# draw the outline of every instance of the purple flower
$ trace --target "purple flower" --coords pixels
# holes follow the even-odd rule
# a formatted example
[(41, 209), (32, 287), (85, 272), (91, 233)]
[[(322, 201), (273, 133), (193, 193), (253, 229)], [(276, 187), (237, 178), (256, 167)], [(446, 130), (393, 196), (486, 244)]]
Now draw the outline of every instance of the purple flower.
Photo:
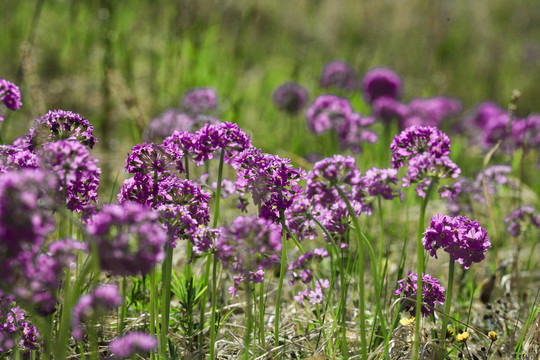
[(235, 278), (235, 284), (232, 290), (233, 295), (237, 291), (239, 284), (249, 278), (255, 282), (260, 282), (263, 278), (261, 273), (256, 274), (257, 272), (265, 269), (269, 269), (271, 265), (280, 261), (281, 241), (281, 237), (282, 231), (280, 226), (273, 224), (270, 220), (262, 218), (240, 216), (235, 219), (231, 225), (220, 228), (221, 235), (216, 244), (216, 254), (223, 263), (223, 266), (238, 274)]
[(433, 216), (430, 222), (430, 226), (425, 230), (422, 242), (426, 250), (430, 251), (430, 255), (437, 258), (437, 250), (442, 249), (449, 254), (451, 259), (461, 264), (464, 270), (468, 270), (472, 263), (476, 263), (480, 262), (484, 259), (484, 255), (491, 246), (486, 230), (479, 226), (477, 220), (472, 221), (463, 216), (451, 217), (438, 214)]
[(195, 124), (195, 121), (193, 117), (174, 108), (168, 108), (162, 113), (151, 119), (147, 127), (142, 134), (144, 141), (160, 143), (167, 137), (172, 135), (176, 131), (191, 131)]
[(484, 129), (491, 119), (507, 113), (507, 111), (499, 106), (495, 103), (490, 101), (486, 101), (481, 103), (476, 106), (474, 110), (465, 117), (464, 122), (471, 123), (480, 129)]
[(205, 227), (200, 227), (193, 234), (190, 239), (193, 245), (193, 250), (196, 255), (201, 255), (205, 252), (209, 252), (214, 251), (217, 242), (221, 235), (221, 230)]
[(373, 112), (374, 116), (380, 119), (386, 124), (388, 124), (394, 120), (398, 121), (398, 124), (402, 124), (403, 120), (407, 115), (409, 111), (408, 106), (398, 101), (393, 98), (386, 96), (381, 96), (374, 100), (372, 104)]
[(18, 345), (20, 350), (36, 350), (40, 345), (40, 335), (36, 327), (31, 325), (31, 324), (26, 318), (25, 312), (17, 306), (13, 297), (0, 294), (0, 354), (8, 350), (14, 346), (14, 339), (18, 339), (19, 341)]
[(400, 76), (390, 68), (382, 67), (377, 67), (369, 70), (365, 74), (362, 80), (362, 91), (364, 98), (368, 103), (372, 103), (377, 99), (381, 97), (387, 97), (398, 100), (402, 95), (402, 80)]
[(306, 118), (309, 130), (317, 134), (321, 134), (331, 129), (336, 129), (345, 121), (353, 115), (353, 109), (348, 99), (339, 97), (334, 95), (322, 95), (317, 97), (307, 110)]
[(59, 183), (59, 193), (63, 195), (67, 208), (72, 211), (82, 212), (90, 207), (90, 201), (97, 203), (97, 189), (100, 182), (100, 177), (101, 171), (97, 164), (97, 160), (91, 155), (89, 150), (78, 142), (63, 140), (44, 144), (40, 152), (40, 156), (42, 167), (50, 170), (57, 175)]
[[(444, 294), (445, 290), (440, 284), (439, 280), (430, 276), (429, 274), (422, 274), (422, 302), (430, 307), (422, 305), (421, 309), (422, 315), (425, 317), (434, 313), (433, 309), (437, 303), (444, 304), (445, 300)], [(402, 305), (404, 310), (409, 312), (414, 317), (416, 313), (416, 302), (411, 300), (416, 298), (418, 289), (418, 274), (416, 273), (409, 272), (408, 277), (399, 281), (398, 280), (399, 288), (395, 293), (396, 296), (401, 296), (410, 300), (402, 300)]]
[(157, 348), (157, 341), (156, 337), (145, 333), (139, 332), (132, 332), (117, 338), (110, 343), (109, 349), (113, 356), (120, 358), (128, 358), (139, 352), (149, 353)]
[(185, 173), (182, 162), (184, 153), (179, 147), (172, 146), (172, 144), (163, 145), (144, 142), (133, 147), (128, 155), (125, 168), (127, 172), (133, 174), (138, 173), (160, 178), (168, 176), (173, 176)]
[(378, 169), (374, 167), (371, 169), (367, 170), (361, 182), (364, 185), (360, 187), (365, 191), (367, 195), (372, 197), (379, 196), (386, 200), (390, 200), (397, 196), (399, 196), (401, 200), (404, 194), (399, 190), (398, 185), (397, 170), (391, 168), (387, 169)]
[(47, 252), (42, 252), (37, 249), (28, 250), (20, 252), (12, 261), (5, 263), (0, 262), (0, 266), (4, 267), (0, 281), (0, 287), (17, 298), (29, 304), (33, 305), (35, 309), (40, 315), (45, 316), (53, 312), (56, 304), (56, 297), (61, 280), (66, 266), (71, 266), (75, 260), (75, 251), (86, 251), (86, 245), (83, 243), (68, 239), (64, 240), (59, 240), (50, 244)]
[(181, 102), (181, 105), (184, 110), (191, 114), (197, 114), (216, 109), (218, 105), (218, 97), (217, 92), (214, 88), (210, 87), (200, 87), (191, 89), (185, 94)]
[(327, 250), (323, 248), (316, 248), (311, 252), (307, 252), (299, 256), (297, 260), (290, 263), (288, 268), (291, 279), (289, 282), (292, 286), (298, 280), (305, 284), (311, 282), (313, 275), (311, 271), (307, 266), (314, 260), (320, 261), (329, 255)]
[(237, 172), (236, 184), (239, 189), (246, 188), (251, 192), (253, 199), (254, 205), (260, 205), (260, 216), (278, 222), (281, 217), (281, 211), (284, 211), (292, 205), (296, 196), (301, 193), (302, 188), (299, 184), (300, 180), (305, 179), (305, 174), (300, 168), (294, 169), (291, 164), (289, 159), (282, 159), (278, 156), (262, 153), (260, 149), (252, 147), (238, 155), (234, 160), (232, 166)]
[(0, 271), (4, 276), (9, 270), (8, 262), (14, 259), (22, 251), (34, 252), (41, 247), (47, 234), (54, 229), (54, 217), (52, 213), (56, 201), (51, 196), (57, 185), (54, 177), (41, 170), (23, 170), (19, 171), (11, 171), (0, 175)]
[(297, 83), (293, 82), (288, 82), (281, 85), (275, 89), (272, 95), (272, 99), (277, 108), (285, 112), (292, 114), (296, 114), (302, 110), (306, 106), (309, 99), (309, 94), (306, 88)]
[(531, 224), (536, 227), (540, 228), (539, 216), (534, 207), (530, 205), (526, 205), (517, 208), (510, 212), (509, 216), (503, 221), (508, 224), (507, 226), (507, 230), (509, 234), (517, 238), (521, 233), (524, 230)]
[(323, 289), (327, 289), (331, 286), (329, 280), (325, 279), (320, 279), (315, 282), (314, 288), (312, 290), (307, 284), (304, 290), (300, 291), (294, 298), (299, 304), (303, 304), (304, 300), (309, 300), (313, 305), (317, 304), (322, 303), (324, 295)]
[(348, 148), (350, 148), (353, 153), (357, 154), (362, 152), (361, 144), (366, 143), (372, 144), (377, 142), (379, 136), (372, 130), (366, 128), (375, 122), (375, 118), (371, 117), (363, 117), (358, 113), (353, 113), (340, 124), (337, 129), (338, 137), (340, 144), (340, 148), (342, 151)]
[(5, 145), (0, 145), (0, 173), (4, 173), (8, 171), (22, 169), (37, 169), (39, 166), (39, 157), (34, 152), (17, 146)]
[(437, 127), (439, 127), (444, 119), (457, 116), (461, 112), (462, 106), (461, 101), (455, 98), (443, 96), (436, 96), (438, 97), (423, 99), (425, 98), (419, 98), (411, 100), (407, 107), (408, 111), (400, 123), (401, 128), (406, 128), (415, 125)]
[(33, 150), (45, 143), (52, 142), (59, 140), (64, 140), (77, 141), (89, 148), (92, 149), (97, 140), (93, 135), (94, 128), (85, 118), (78, 114), (69, 111), (57, 110), (51, 110), (45, 115), (35, 120), (33, 126), (30, 131), (26, 136), (26, 141), (29, 145), (31, 150)]
[(85, 332), (83, 327), (83, 323), (86, 324), (94, 322), (109, 311), (118, 307), (121, 305), (122, 299), (119, 293), (117, 286), (111, 285), (101, 285), (92, 292), (81, 296), (73, 308), (71, 320), (73, 337), (78, 340), (82, 340)]
[(333, 60), (325, 65), (322, 70), (320, 78), (320, 84), (321, 88), (326, 88), (333, 87), (343, 91), (351, 92), (356, 90), (358, 87), (358, 79), (357, 74), (353, 67), (347, 62), (343, 60)]
[(355, 159), (350, 156), (334, 155), (333, 157), (327, 158), (315, 163), (313, 169), (307, 173), (306, 190), (306, 196), (314, 202), (326, 207), (330, 207), (334, 204), (342, 201), (338, 191), (334, 188), (337, 184), (346, 194), (351, 192), (350, 188), (361, 183), (361, 173), (355, 165)]
[(120, 205), (105, 205), (98, 213), (93, 216), (87, 225), (87, 231), (91, 239), (96, 245), (99, 255), (100, 267), (114, 275), (130, 275), (134, 276), (139, 272), (144, 275), (150, 272), (157, 262), (161, 261), (164, 256), (163, 249), (168, 237), (162, 226), (157, 222), (158, 214), (144, 206), (131, 202), (125, 202)]
[(434, 158), (438, 158), (450, 154), (450, 140), (446, 134), (433, 127), (412, 126), (404, 130), (394, 138), (391, 144), (392, 158), (392, 165), (396, 170), (405, 165), (405, 161), (417, 155), (425, 153)]
[[(4, 79), (0, 79), (0, 101), (2, 101), (7, 108), (14, 111), (20, 109), (21, 105), (22, 106), (20, 90), (16, 85)], [(0, 121), (4, 121), (4, 117), (0, 111)]]

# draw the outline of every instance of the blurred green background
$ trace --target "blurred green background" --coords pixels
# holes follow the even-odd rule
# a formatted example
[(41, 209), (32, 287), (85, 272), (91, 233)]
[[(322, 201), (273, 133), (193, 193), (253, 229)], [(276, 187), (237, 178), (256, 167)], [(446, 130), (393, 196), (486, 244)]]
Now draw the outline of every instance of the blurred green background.
[[(20, 85), (24, 104), (22, 110), (10, 115), (8, 142), (25, 133), (33, 120), (51, 109), (63, 109), (80, 113), (94, 124), (100, 141), (96, 156), (115, 167), (122, 166), (125, 155), (132, 145), (140, 141), (140, 134), (150, 119), (168, 107), (178, 107), (182, 95), (188, 88), (196, 86), (215, 86), (220, 97), (221, 119), (236, 122), (253, 135), (254, 144), (269, 152), (308, 153), (317, 149), (316, 141), (298, 124), (293, 142), (280, 114), (271, 104), (271, 93), (282, 81), (295, 80), (306, 86), (313, 96), (322, 92), (318, 87), (319, 72), (325, 63), (334, 59), (345, 59), (354, 65), (360, 75), (373, 66), (383, 65), (391, 67), (404, 77), (406, 99), (421, 96), (449, 95), (460, 97), (466, 110), (479, 101), (491, 99), (505, 107), (514, 88), (522, 92), (517, 113), (523, 115), (540, 111), (540, 2), (536, 0), (513, 1), (509, 0), (406, 0), (353, 1), (349, 0), (209, 0), (195, 1), (135, 0), (125, 1), (103, 0), (0, 0), (0, 46), (1, 76)], [(351, 98), (357, 110), (368, 111), (358, 92)]]

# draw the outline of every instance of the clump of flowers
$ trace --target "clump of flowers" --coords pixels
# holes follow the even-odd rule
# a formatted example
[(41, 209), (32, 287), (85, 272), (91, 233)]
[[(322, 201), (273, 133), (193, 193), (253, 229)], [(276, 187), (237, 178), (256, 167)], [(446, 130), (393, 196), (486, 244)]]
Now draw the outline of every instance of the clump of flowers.
[(4, 173), (8, 171), (14, 170), (25, 169), (35, 169), (39, 167), (39, 159), (36, 153), (20, 147), (12, 145), (0, 145), (0, 173)]
[(374, 197), (379, 196), (386, 200), (391, 200), (398, 195), (402, 199), (404, 194), (399, 190), (398, 183), (397, 170), (392, 168), (386, 169), (379, 169), (374, 167), (368, 170), (367, 170), (361, 181), (364, 186), (356, 187), (354, 188), (365, 192), (366, 196)]
[(400, 128), (406, 128), (415, 125), (435, 127), (439, 127), (444, 119), (457, 116), (461, 112), (462, 108), (461, 101), (455, 98), (444, 96), (438, 96), (431, 98), (417, 98), (410, 101), (407, 105), (407, 111), (402, 118), (400, 122)]
[(22, 350), (36, 350), (40, 344), (40, 335), (36, 327), (32, 325), (26, 318), (26, 314), (20, 307), (16, 306), (15, 301), (12, 296), (0, 295), (0, 354), (7, 351), (15, 345), (15, 339), (18, 339), (18, 347)]
[(130, 275), (134, 276), (139, 272), (144, 275), (150, 272), (158, 261), (163, 260), (164, 255), (163, 249), (168, 237), (162, 226), (157, 222), (158, 214), (143, 206), (133, 202), (126, 202), (120, 205), (116, 204), (106, 205), (96, 214), (91, 218), (86, 228), (91, 239), (96, 245), (99, 255), (100, 268), (113, 274), (125, 276)]
[(269, 269), (271, 265), (280, 261), (280, 252), (282, 247), (281, 240), (282, 229), (279, 225), (275, 225), (272, 221), (262, 218), (240, 216), (235, 219), (231, 225), (220, 228), (221, 235), (217, 241), (216, 246), (216, 254), (223, 263), (223, 266), (229, 269), (235, 273), (234, 280), (234, 285), (228, 289), (230, 293), (235, 296), (241, 283), (245, 281), (249, 281), (253, 283), (258, 283), (264, 280), (265, 269)]
[(507, 230), (510, 235), (517, 237), (528, 227), (532, 224), (535, 228), (540, 228), (540, 215), (533, 206), (529, 205), (525, 205), (512, 210), (507, 218), (503, 221), (508, 224), (507, 226)]
[(72, 334), (75, 339), (82, 340), (84, 336), (85, 332), (83, 324), (88, 324), (90, 325), (100, 317), (104, 315), (110, 310), (117, 308), (121, 305), (122, 299), (116, 286), (110, 285), (101, 285), (95, 289), (92, 293), (85, 294), (81, 296), (73, 308), (71, 321), (72, 327)]
[(477, 220), (472, 221), (463, 216), (452, 217), (440, 214), (436, 214), (431, 219), (429, 227), (425, 230), (422, 242), (426, 250), (430, 251), (430, 255), (437, 258), (437, 251), (441, 249), (448, 253), (451, 260), (455, 261), (460, 264), (464, 270), (468, 270), (473, 263), (479, 263), (485, 258), (485, 254), (491, 246), (490, 240), (485, 229), (479, 226)]
[(300, 180), (304, 179), (305, 175), (300, 168), (294, 169), (291, 164), (289, 159), (283, 159), (277, 156), (264, 153), (259, 149), (252, 147), (237, 156), (234, 160), (232, 166), (237, 172), (236, 184), (238, 189), (246, 188), (251, 192), (253, 199), (253, 203), (260, 206), (260, 216), (278, 223), (281, 218), (281, 212), (285, 210), (292, 205), (296, 196), (301, 193), (302, 188), (299, 184)]
[(332, 129), (336, 129), (347, 119), (352, 116), (353, 112), (354, 112), (348, 99), (332, 95), (322, 95), (317, 97), (307, 110), (306, 116), (308, 127), (314, 134), (321, 134)]
[[(428, 306), (422, 305), (421, 310), (423, 316), (425, 317), (433, 314), (436, 303), (444, 304), (445, 300), (445, 288), (440, 285), (440, 281), (428, 274), (422, 274), (422, 302)], [(407, 278), (398, 281), (399, 287), (394, 294), (397, 296), (401, 296), (410, 300), (402, 300), (402, 304), (404, 311), (408, 311), (414, 317), (416, 313), (416, 302), (411, 299), (416, 299), (418, 290), (418, 274), (416, 273), (409, 272)]]
[(281, 85), (275, 89), (272, 95), (272, 99), (277, 108), (285, 112), (292, 114), (297, 114), (306, 106), (309, 99), (309, 94), (306, 88), (295, 82), (288, 82)]
[(349, 62), (342, 60), (333, 60), (325, 65), (322, 70), (319, 83), (322, 89), (333, 87), (340, 90), (350, 92), (355, 91), (358, 87), (358, 78), (357, 73)]
[(132, 332), (117, 338), (109, 344), (109, 349), (114, 358), (129, 358), (137, 353), (148, 353), (157, 348), (158, 343), (156, 337), (142, 332)]
[(9, 273), (9, 262), (14, 259), (22, 252), (36, 252), (44, 242), (46, 235), (54, 229), (54, 217), (51, 211), (55, 206), (55, 199), (50, 196), (58, 185), (54, 177), (41, 170), (23, 170), (6, 172), (0, 176), (0, 272), (4, 275)]
[[(415, 183), (417, 184), (416, 191), (420, 197), (425, 197), (425, 188), (430, 185), (432, 181), (436, 181), (442, 178), (457, 178), (461, 172), (459, 168), (448, 156), (450, 153), (450, 140), (444, 133), (433, 127), (424, 127), (415, 125), (404, 130), (394, 138), (391, 144), (392, 158), (391, 162), (394, 169), (398, 169), (404, 166), (406, 161), (408, 162), (407, 176), (403, 178), (403, 186), (408, 187)], [(447, 188), (443, 188), (438, 191), (443, 198), (452, 196), (452, 191)]]
[(50, 170), (57, 175), (59, 183), (59, 193), (63, 195), (67, 208), (72, 211), (82, 212), (88, 209), (91, 201), (97, 204), (97, 191), (100, 181), (101, 170), (97, 165), (97, 160), (90, 153), (88, 149), (79, 142), (63, 140), (44, 144), (40, 152), (41, 166)]
[(216, 109), (218, 105), (218, 97), (216, 89), (209, 87), (199, 87), (188, 90), (183, 97), (181, 103), (181, 107), (186, 111), (191, 114), (198, 114), (206, 112), (212, 110)]
[(375, 117), (364, 117), (358, 113), (353, 113), (340, 124), (336, 130), (337, 132), (341, 150), (343, 151), (350, 147), (352, 153), (357, 154), (362, 152), (362, 144), (367, 143), (372, 144), (377, 142), (378, 136), (376, 132), (366, 128), (375, 122)]
[(372, 103), (376, 100), (384, 97), (397, 100), (401, 98), (402, 94), (402, 80), (400, 76), (390, 68), (382, 67), (377, 67), (367, 71), (362, 80), (362, 91), (364, 98), (368, 103)]
[(184, 173), (183, 163), (182, 163), (184, 152), (177, 147), (160, 145), (162, 144), (148, 143), (145, 142), (142, 144), (135, 145), (132, 149), (126, 160), (126, 164), (125, 168), (128, 173), (135, 174), (140, 174), (160, 179), (164, 177), (173, 176)]
[(311, 252), (307, 252), (299, 256), (297, 260), (290, 263), (288, 268), (291, 279), (289, 282), (292, 285), (300, 280), (305, 286), (303, 290), (297, 293), (293, 298), (301, 305), (305, 299), (308, 299), (312, 304), (321, 303), (323, 298), (323, 289), (328, 289), (330, 285), (328, 279), (318, 279), (313, 282), (313, 288), (309, 286), (311, 285), (313, 280), (313, 273), (308, 267), (309, 264), (314, 261), (320, 261), (329, 255), (327, 250), (323, 248), (316, 248)]
[(89, 121), (80, 115), (69, 111), (57, 110), (51, 110), (45, 115), (35, 120), (33, 126), (25, 137), (25, 141), (32, 151), (45, 143), (53, 142), (59, 140), (64, 140), (77, 141), (89, 148), (92, 149), (95, 144), (98, 140), (93, 135), (94, 128)]
[[(18, 87), (14, 84), (4, 79), (0, 79), (0, 101), (3, 102), (7, 109), (14, 111), (20, 109), (22, 105), (20, 91)], [(4, 121), (4, 117), (0, 111), (0, 121)]]
[(172, 135), (176, 131), (191, 131), (196, 122), (193, 117), (174, 108), (168, 108), (157, 116), (151, 119), (147, 127), (142, 134), (144, 141), (160, 143), (167, 137)]

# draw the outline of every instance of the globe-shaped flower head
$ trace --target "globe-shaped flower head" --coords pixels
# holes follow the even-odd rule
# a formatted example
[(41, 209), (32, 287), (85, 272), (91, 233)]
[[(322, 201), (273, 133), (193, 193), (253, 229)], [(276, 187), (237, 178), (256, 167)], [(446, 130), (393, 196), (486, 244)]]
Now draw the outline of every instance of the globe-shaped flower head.
[(358, 88), (358, 77), (354, 68), (347, 62), (343, 60), (335, 60), (328, 63), (323, 67), (320, 78), (320, 86), (325, 89), (328, 88), (333, 87), (343, 91), (352, 92)]
[[(445, 290), (440, 284), (439, 280), (430, 276), (429, 274), (422, 274), (422, 301), (431, 307), (423, 306), (421, 308), (422, 316), (426, 317), (427, 316), (434, 313), (433, 307), (438, 303), (440, 304), (444, 304), (445, 300), (444, 294)], [(411, 301), (411, 299), (416, 299), (418, 288), (418, 274), (416, 273), (409, 272), (408, 277), (399, 281), (398, 280), (399, 288), (395, 293), (396, 296), (402, 296), (407, 298), (410, 300), (403, 300), (402, 303), (404, 310), (409, 312), (414, 317), (416, 313), (416, 302)]]
[(151, 271), (155, 264), (163, 259), (164, 255), (163, 249), (167, 239), (166, 232), (158, 221), (158, 214), (144, 206), (131, 202), (126, 202), (121, 205), (116, 204), (106, 205), (96, 214), (92, 218), (87, 226), (87, 231), (91, 239), (96, 245), (99, 255), (100, 267), (111, 274), (125, 276), (130, 275), (134, 276), (139, 273), (145, 275)]
[[(4, 103), (7, 108), (14, 111), (20, 109), (21, 105), (22, 106), (20, 90), (16, 85), (4, 79), (0, 79), (0, 101)], [(4, 121), (4, 117), (0, 111), (0, 121)]]
[(272, 99), (277, 108), (285, 112), (292, 114), (296, 114), (302, 110), (306, 106), (309, 99), (309, 94), (306, 88), (297, 83), (293, 82), (288, 82), (281, 85), (275, 89), (272, 95)]
[(386, 97), (394, 99), (400, 99), (402, 95), (402, 80), (400, 76), (390, 68), (382, 67), (376, 67), (366, 72), (362, 80), (362, 90), (364, 98), (369, 103), (373, 103), (377, 98)]
[(184, 110), (191, 114), (198, 114), (206, 112), (212, 110), (216, 109), (218, 105), (218, 97), (216, 89), (209, 87), (200, 87), (191, 89), (185, 94), (181, 102), (181, 105)]

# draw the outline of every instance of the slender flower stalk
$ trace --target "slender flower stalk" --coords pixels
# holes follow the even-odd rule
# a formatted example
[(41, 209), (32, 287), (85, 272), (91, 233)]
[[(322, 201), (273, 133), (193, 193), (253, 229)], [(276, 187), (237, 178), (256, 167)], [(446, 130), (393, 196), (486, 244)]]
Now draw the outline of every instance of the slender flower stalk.
[[(275, 319), (274, 328), (274, 346), (279, 346), (279, 332), (280, 312), (281, 300), (284, 275), (286, 269), (287, 249), (287, 233), (284, 225), (283, 227), (282, 244), (282, 248), (281, 263), (279, 280), (277, 293), (276, 300)], [(281, 215), (282, 223), (284, 223), (284, 214), (283, 210), (280, 211)]]
[[(436, 181), (432, 180), (429, 185), (421, 204), (418, 225), (417, 248), (417, 274), (423, 274), (425, 270), (424, 247), (422, 240), (425, 227), (424, 226), (426, 208), (432, 191), (436, 186)], [(413, 352), (414, 360), (418, 359), (419, 349), (419, 343), (420, 325), (422, 317), (421, 315), (422, 295), (422, 291), (417, 291), (416, 308), (416, 316), (414, 340)], [(417, 288), (422, 290), (422, 276), (418, 276), (418, 283)]]
[[(448, 273), (448, 282), (446, 299), (445, 306), (445, 314), (443, 317), (442, 330), (441, 328), (440, 341), (443, 345), (446, 338), (448, 321), (450, 315), (453, 291), (454, 274), (455, 262), (454, 260), (450, 259)], [(444, 356), (444, 352), (442, 350), (440, 354)]]

